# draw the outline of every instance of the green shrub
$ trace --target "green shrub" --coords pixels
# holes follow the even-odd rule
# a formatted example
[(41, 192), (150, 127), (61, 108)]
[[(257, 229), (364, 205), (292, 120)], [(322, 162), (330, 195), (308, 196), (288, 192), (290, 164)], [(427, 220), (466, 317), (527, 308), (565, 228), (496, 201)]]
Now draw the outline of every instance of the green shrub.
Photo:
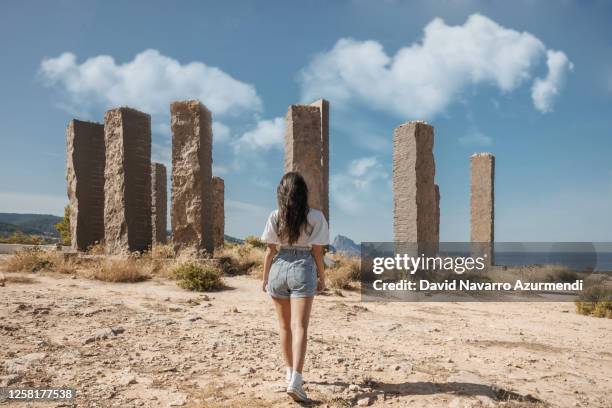
[(176, 267), (173, 271), (173, 276), (178, 280), (177, 284), (184, 289), (201, 292), (206, 291), (218, 290), (224, 287), (220, 271), (216, 268), (209, 266), (203, 266), (195, 263), (187, 262)]
[(64, 218), (58, 223), (54, 225), (56, 229), (60, 235), (62, 245), (68, 246), (71, 245), (71, 239), (70, 216), (70, 206), (66, 205), (64, 209)]
[(592, 288), (585, 289), (579, 297), (579, 300), (575, 302), (576, 307), (578, 314), (589, 315), (599, 317), (612, 318), (612, 288), (600, 287), (590, 287)]
[(266, 247), (266, 243), (262, 241), (257, 237), (253, 236), (247, 236), (244, 241), (245, 241), (245, 244), (249, 245), (256, 248), (264, 248)]

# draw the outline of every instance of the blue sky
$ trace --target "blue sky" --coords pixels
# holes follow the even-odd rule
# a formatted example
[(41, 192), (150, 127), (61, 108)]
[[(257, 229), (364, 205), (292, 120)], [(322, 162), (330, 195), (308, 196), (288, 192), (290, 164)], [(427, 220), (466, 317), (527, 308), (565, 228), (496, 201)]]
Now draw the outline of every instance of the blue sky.
[(435, 127), (436, 180), (441, 190), (441, 239), (447, 242), (469, 240), (469, 157), (473, 152), (490, 151), (496, 155), (496, 240), (501, 241), (612, 241), (612, 5), (604, 1), (519, 1), (515, 2), (437, 1), (190, 2), (120, 1), (0, 2), (0, 142), (0, 212), (61, 213), (66, 200), (65, 165), (65, 127), (71, 118), (102, 121), (105, 110), (123, 103), (153, 114), (153, 160), (170, 162), (169, 104), (172, 100), (198, 97), (214, 112), (214, 172), (226, 180), (226, 233), (240, 237), (261, 232), (268, 212), (275, 207), (275, 186), (282, 173), (282, 118), (289, 104), (325, 98), (331, 101), (330, 162), (331, 235), (344, 234), (356, 240), (383, 241), (392, 239), (391, 142), (393, 127), (410, 120), (425, 119)]

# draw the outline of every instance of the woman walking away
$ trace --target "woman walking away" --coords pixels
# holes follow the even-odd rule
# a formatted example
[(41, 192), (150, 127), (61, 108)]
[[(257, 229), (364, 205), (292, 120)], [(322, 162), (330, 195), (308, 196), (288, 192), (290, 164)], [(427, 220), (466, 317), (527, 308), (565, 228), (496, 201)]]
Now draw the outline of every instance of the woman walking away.
[(279, 323), (281, 350), (287, 372), (287, 393), (296, 401), (307, 402), (308, 398), (303, 389), (302, 373), (307, 343), (307, 332), (313, 299), (317, 291), (323, 291), (325, 287), (323, 249), (329, 242), (328, 224), (322, 212), (308, 207), (308, 189), (305, 181), (299, 173), (289, 172), (283, 176), (277, 189), (278, 209), (272, 212), (268, 219), (261, 239), (268, 244), (264, 260), (263, 290), (269, 294), (274, 302)]

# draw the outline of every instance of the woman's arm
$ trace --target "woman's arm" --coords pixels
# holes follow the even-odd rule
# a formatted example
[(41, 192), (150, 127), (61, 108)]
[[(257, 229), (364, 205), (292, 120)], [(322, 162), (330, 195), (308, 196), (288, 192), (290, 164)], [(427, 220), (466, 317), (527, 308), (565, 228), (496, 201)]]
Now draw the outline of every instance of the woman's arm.
[(312, 249), (311, 252), (315, 261), (317, 269), (317, 274), (318, 278), (317, 287), (318, 291), (321, 292), (325, 290), (325, 276), (323, 256), (324, 246), (318, 245), (312, 245)]
[(268, 282), (269, 273), (273, 259), (277, 252), (277, 248), (275, 244), (268, 244), (264, 257), (264, 270), (262, 286), (262, 289), (265, 293)]

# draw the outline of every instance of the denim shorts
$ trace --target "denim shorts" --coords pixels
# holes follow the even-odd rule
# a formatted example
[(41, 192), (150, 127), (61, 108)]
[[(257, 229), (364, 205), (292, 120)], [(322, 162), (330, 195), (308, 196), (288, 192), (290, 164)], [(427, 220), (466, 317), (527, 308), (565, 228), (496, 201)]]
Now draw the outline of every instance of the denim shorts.
[(267, 290), (270, 295), (275, 298), (295, 298), (312, 297), (316, 295), (317, 285), (317, 275), (315, 262), (309, 249), (297, 249), (281, 248), (272, 263), (269, 274)]

